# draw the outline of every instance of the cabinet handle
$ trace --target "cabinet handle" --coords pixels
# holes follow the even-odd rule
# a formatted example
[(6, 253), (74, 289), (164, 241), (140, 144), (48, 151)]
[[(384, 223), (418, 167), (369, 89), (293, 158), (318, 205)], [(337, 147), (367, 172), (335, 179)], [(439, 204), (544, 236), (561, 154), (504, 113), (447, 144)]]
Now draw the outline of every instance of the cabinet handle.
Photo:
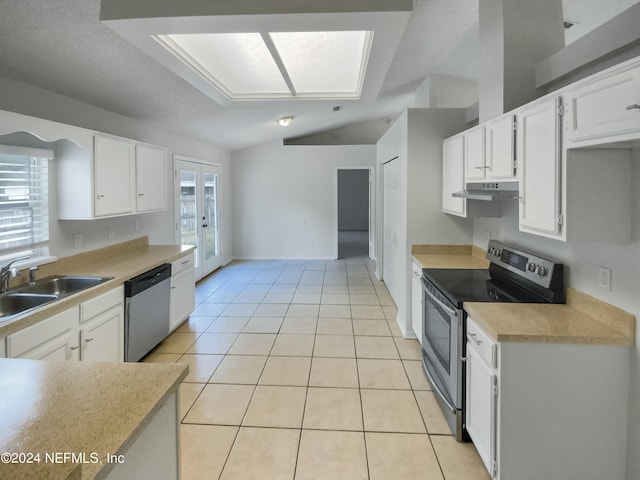
[(72, 351), (77, 350), (81, 347), (80, 346), (76, 346), (74, 347), (70, 347), (71, 352)]
[(139, 193), (138, 196), (144, 196), (144, 193)]
[(640, 109), (640, 104), (634, 104), (626, 106), (626, 110)]
[(105, 198), (104, 197), (104, 195), (97, 195), (97, 199)]
[(191, 261), (188, 260), (186, 260), (180, 263), (183, 265), (187, 264)]
[(93, 336), (92, 338), (85, 339), (86, 344), (87, 343), (90, 342), (94, 340)]
[(173, 290), (175, 289), (178, 288), (174, 286), (170, 288)]
[(487, 166), (476, 166), (478, 167), (473, 167), (477, 170), (489, 169), (491, 167)]
[(474, 342), (477, 346), (480, 346), (482, 343), (482, 341), (477, 339), (477, 337), (475, 333), (468, 333), (467, 335), (470, 340)]

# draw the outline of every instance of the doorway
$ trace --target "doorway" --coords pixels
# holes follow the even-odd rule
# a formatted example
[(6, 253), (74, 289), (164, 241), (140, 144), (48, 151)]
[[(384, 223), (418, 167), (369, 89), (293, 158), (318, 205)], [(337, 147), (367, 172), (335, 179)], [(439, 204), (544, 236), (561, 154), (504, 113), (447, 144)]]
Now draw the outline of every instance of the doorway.
[(219, 199), (220, 183), (220, 166), (200, 162), (175, 155), (174, 159), (175, 203), (175, 217), (176, 241), (183, 245), (192, 245), (196, 247), (195, 256), (195, 281), (199, 280), (221, 266), (222, 260), (220, 241), (220, 203)]
[(338, 167), (337, 172), (337, 207), (336, 258), (340, 259), (357, 258), (371, 258), (373, 245), (372, 236), (373, 230), (372, 226), (373, 174), (371, 167)]

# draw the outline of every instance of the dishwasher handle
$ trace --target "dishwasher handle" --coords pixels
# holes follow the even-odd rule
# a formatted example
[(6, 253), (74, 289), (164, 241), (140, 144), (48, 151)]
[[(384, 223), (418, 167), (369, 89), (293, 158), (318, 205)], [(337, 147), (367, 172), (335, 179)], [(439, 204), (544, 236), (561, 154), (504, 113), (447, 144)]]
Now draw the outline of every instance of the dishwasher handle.
[(171, 264), (167, 263), (159, 266), (135, 277), (125, 282), (125, 297), (132, 297), (146, 290), (171, 277)]

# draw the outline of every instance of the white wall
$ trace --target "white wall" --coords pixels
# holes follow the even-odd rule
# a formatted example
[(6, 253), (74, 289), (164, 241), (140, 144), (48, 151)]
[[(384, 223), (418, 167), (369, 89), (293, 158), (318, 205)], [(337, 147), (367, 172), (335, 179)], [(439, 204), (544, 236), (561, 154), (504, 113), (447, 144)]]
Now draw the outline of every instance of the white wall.
[[(491, 232), (491, 236), (506, 242), (536, 250), (542, 253), (547, 253), (564, 262), (568, 267), (568, 286), (577, 289), (632, 313), (640, 321), (640, 193), (637, 188), (640, 184), (640, 149), (634, 149), (632, 153), (632, 188), (631, 224), (632, 242), (627, 244), (609, 244), (584, 241), (571, 241), (563, 242), (518, 232), (518, 213), (516, 201), (508, 205), (501, 219), (474, 219), (474, 244), (486, 249), (485, 232)], [(640, 478), (640, 456), (636, 454), (640, 449), (640, 416), (636, 414), (640, 409), (640, 329), (636, 329), (636, 345), (632, 350), (631, 361), (628, 460), (628, 480)], [(612, 290), (608, 291), (599, 288), (597, 282), (597, 273), (600, 266), (610, 267), (612, 271)], [(607, 161), (604, 155), (601, 161)], [(616, 211), (609, 214), (616, 215)]]
[(335, 238), (337, 226), (336, 211), (336, 166), (375, 166), (375, 146), (283, 146), (279, 140), (232, 152), (231, 157), (234, 226), (233, 233), (235, 259), (271, 259), (294, 258), (324, 259), (335, 258)]
[(446, 75), (433, 74), (426, 77), (424, 81), (414, 93), (413, 107), (420, 108), (465, 108), (473, 104), (478, 101), (478, 86), (477, 82), (467, 80)]
[[(409, 109), (402, 114), (380, 140), (377, 147), (378, 172), (382, 171), (382, 164), (397, 156), (400, 192), (402, 192), (396, 206), (395, 220), (400, 227), (394, 234), (392, 242), (397, 260), (392, 272), (383, 262), (383, 269), (378, 261), (376, 275), (384, 277), (384, 271), (391, 274), (394, 285), (388, 286), (398, 307), (397, 322), (403, 334), (411, 335), (411, 244), (470, 244), (472, 237), (472, 224), (465, 219), (448, 215), (442, 213), (442, 141), (465, 128), (465, 109), (428, 109)], [(376, 213), (378, 227), (376, 231), (377, 259), (383, 258), (383, 214), (382, 193), (378, 196)], [(378, 189), (382, 192), (382, 179), (378, 178)]]
[[(173, 196), (173, 154), (179, 154), (221, 164), (223, 181), (222, 189), (223, 229), (223, 263), (228, 262), (233, 257), (230, 219), (231, 193), (228, 187), (230, 178), (229, 152), (214, 145), (180, 136), (154, 127), (151, 122), (142, 122), (110, 112), (71, 98), (4, 78), (0, 78), (0, 109), (134, 139), (168, 148), (168, 189), (169, 209), (164, 212), (91, 221), (57, 221), (54, 206), (50, 220), (51, 254), (62, 257), (143, 236), (148, 234), (151, 244), (174, 244)], [(73, 249), (73, 236), (76, 232), (83, 234), (84, 244), (80, 249)], [(52, 188), (51, 205), (55, 205), (55, 163), (51, 171)], [(115, 228), (115, 240), (109, 241), (107, 235), (108, 228)], [(135, 220), (139, 221), (140, 230), (135, 230)]]

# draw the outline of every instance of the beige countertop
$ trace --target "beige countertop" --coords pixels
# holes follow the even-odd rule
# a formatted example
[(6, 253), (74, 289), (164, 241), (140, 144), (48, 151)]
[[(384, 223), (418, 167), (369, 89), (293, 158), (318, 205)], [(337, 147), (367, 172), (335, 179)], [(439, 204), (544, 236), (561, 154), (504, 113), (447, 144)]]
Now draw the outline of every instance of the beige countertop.
[[(0, 359), (0, 452), (40, 454), (40, 462), (28, 464), (0, 463), (0, 478), (13, 480), (30, 479), (104, 479), (113, 465), (105, 462), (107, 453), (126, 456), (126, 452), (149, 422), (187, 375), (188, 366), (179, 364), (167, 364), (56, 362), (29, 360)], [(93, 452), (101, 463), (46, 462), (45, 453), (53, 454), (58, 452), (85, 453), (86, 462), (91, 462)]]
[(27, 314), (4, 322), (0, 320), (0, 338), (39, 322), (49, 317), (123, 284), (124, 281), (162, 264), (174, 261), (190, 253), (195, 249), (191, 246), (157, 245), (149, 245), (146, 237), (139, 239), (61, 259), (56, 262), (40, 267), (38, 278), (56, 274), (101, 276), (114, 278), (95, 287), (87, 289), (32, 311)]
[[(568, 288), (567, 293), (567, 304), (519, 304), (472, 302), (464, 302), (464, 310), (495, 340), (501, 342), (521, 342), (612, 345), (633, 345), (635, 341), (635, 317), (631, 314), (574, 289)], [(467, 245), (412, 245), (412, 260), (423, 268), (478, 269), (487, 269), (490, 262), (485, 258), (486, 252), (477, 246)]]
[(489, 261), (485, 259), (486, 252), (478, 247), (470, 245), (412, 245), (412, 259), (422, 268), (442, 268), (465, 269), (487, 269), (489, 266)]
[(486, 303), (470, 302), (464, 303), (464, 309), (473, 320), (494, 340), (501, 342), (609, 345), (629, 346), (635, 344), (635, 317), (631, 314), (576, 290), (569, 288), (567, 292), (567, 304), (532, 304)]

